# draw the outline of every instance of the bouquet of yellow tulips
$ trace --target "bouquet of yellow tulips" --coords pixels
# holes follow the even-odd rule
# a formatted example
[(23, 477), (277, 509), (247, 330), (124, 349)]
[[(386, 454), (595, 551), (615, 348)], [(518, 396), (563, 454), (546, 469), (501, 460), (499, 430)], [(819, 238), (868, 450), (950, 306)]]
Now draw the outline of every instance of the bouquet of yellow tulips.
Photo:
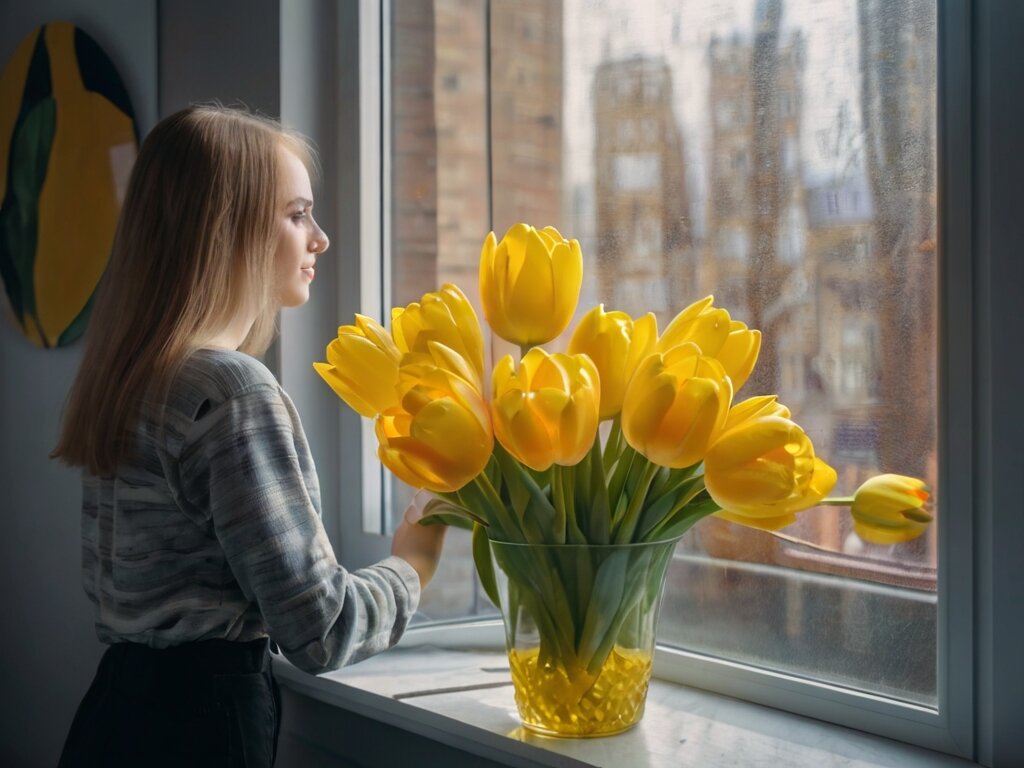
[[(775, 531), (794, 522), (798, 512), (823, 504), (850, 506), (857, 534), (870, 541), (893, 544), (921, 535), (931, 519), (924, 507), (929, 491), (922, 481), (893, 474), (871, 479), (854, 496), (827, 498), (838, 476), (815, 452), (810, 439), (775, 396), (735, 397), (755, 367), (762, 337), (707, 297), (683, 309), (660, 334), (653, 313), (637, 318), (596, 305), (578, 321), (565, 354), (540, 347), (566, 331), (576, 312), (584, 269), (580, 245), (554, 229), (515, 224), (499, 242), (492, 232), (484, 242), (480, 263), (480, 295), (486, 320), (494, 334), (520, 347), (519, 359), (506, 354), (485, 377), (483, 331), (469, 300), (451, 283), (392, 313), (390, 332), (373, 319), (356, 314), (355, 324), (342, 326), (315, 369), (349, 406), (375, 422), (379, 458), (402, 482), (434, 492), (424, 519), (472, 529), (474, 558), (483, 586), (496, 605), (500, 605), (491, 550), (511, 583), (504, 600), (524, 600), (540, 633), (541, 667), (557, 658), (572, 699), (587, 696), (618, 641), (618, 634), (642, 600), (630, 586), (662, 579), (669, 553), (636, 558), (596, 556), (568, 567), (551, 560), (543, 545), (624, 545), (675, 540), (702, 518), (713, 515), (747, 526)], [(497, 546), (498, 542), (538, 546), (536, 551)]]

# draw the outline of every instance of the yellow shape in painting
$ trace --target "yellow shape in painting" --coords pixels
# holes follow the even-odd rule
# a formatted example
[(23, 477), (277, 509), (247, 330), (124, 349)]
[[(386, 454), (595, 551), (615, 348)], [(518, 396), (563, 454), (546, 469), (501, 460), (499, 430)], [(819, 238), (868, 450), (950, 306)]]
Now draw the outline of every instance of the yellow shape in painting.
[(37, 313), (49, 346), (55, 346), (61, 334), (81, 312), (98, 282), (106, 265), (119, 211), (116, 182), (111, 160), (112, 152), (124, 145), (135, 146), (132, 120), (102, 95), (84, 90), (74, 48), (74, 27), (66, 22), (46, 25), (45, 35), (50, 58), (53, 95), (57, 106), (56, 129), (45, 182), (42, 188), (39, 203), (39, 224), (34, 276)]

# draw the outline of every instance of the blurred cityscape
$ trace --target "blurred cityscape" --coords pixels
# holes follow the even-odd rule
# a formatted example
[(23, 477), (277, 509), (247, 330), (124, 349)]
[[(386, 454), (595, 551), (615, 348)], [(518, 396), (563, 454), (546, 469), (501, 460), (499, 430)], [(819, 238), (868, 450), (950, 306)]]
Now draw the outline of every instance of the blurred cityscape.
[[(650, 0), (641, 4), (610, 0), (401, 0), (391, 10), (392, 304), (406, 304), (446, 281), (457, 283), (478, 306), (477, 267), (483, 236), (519, 221), (554, 226), (583, 245), (586, 281), (578, 315), (597, 303), (637, 315), (653, 310), (661, 328), (685, 305), (710, 293), (737, 319), (764, 332), (759, 366), (739, 397), (776, 392), (811, 436), (818, 453), (839, 471), (838, 493), (851, 493), (865, 477), (884, 471), (920, 476), (937, 485), (935, 142), (936, 57), (935, 0)], [(847, 515), (823, 509), (774, 537), (713, 519), (702, 521), (679, 547), (693, 556), (672, 578), (693, 582), (692, 563), (705, 556), (736, 564), (785, 566), (807, 573), (853, 577), (892, 587), (935, 592), (936, 532), (896, 548), (866, 545), (852, 535)], [(934, 631), (930, 653), (904, 673), (879, 672), (895, 690), (926, 702), (934, 692)], [(737, 565), (704, 585), (698, 603), (745, 590)], [(934, 627), (934, 602), (924, 601), (895, 620), (918, 633)], [(780, 585), (775, 607), (792, 621), (808, 607)], [(782, 622), (780, 638), (809, 637), (813, 626), (796, 630)], [(473, 583), (469, 556), (460, 568), (453, 582)], [(851, 665), (875, 642), (858, 635)], [(772, 606), (762, 581), (750, 600)], [(665, 614), (694, 610), (674, 596)], [(507, 352), (496, 340), (493, 355)]]

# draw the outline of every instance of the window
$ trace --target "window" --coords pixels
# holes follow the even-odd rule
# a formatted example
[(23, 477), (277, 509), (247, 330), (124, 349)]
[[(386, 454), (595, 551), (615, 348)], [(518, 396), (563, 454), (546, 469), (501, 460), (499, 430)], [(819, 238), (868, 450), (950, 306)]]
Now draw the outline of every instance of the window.
[[(623, 302), (654, 302), (653, 285), (667, 294), (660, 325), (691, 300), (713, 291), (734, 314), (779, 341), (762, 352), (763, 379), (749, 383), (745, 395), (790, 384), (795, 415), (839, 472), (843, 489), (879, 469), (921, 474), (942, 488), (936, 410), (937, 265), (923, 244), (935, 237), (936, 2), (830, 1), (830, 13), (801, 14), (798, 3), (709, 3), (679, 11), (679, 27), (659, 21), (662, 6), (632, 12), (627, 26), (611, 2), (423, 2), (390, 4), (390, 200), (387, 209), (392, 304), (412, 300), (447, 279), (475, 293), (475, 266), (482, 234), (519, 220), (555, 225), (581, 241), (593, 278), (580, 302), (584, 308), (612, 296), (619, 283)], [(861, 547), (828, 512), (774, 538), (703, 521), (680, 548), (662, 619), (663, 642), (679, 648), (698, 671), (731, 669), (739, 679), (758, 669), (794, 692), (805, 682), (827, 691), (831, 712), (847, 694), (930, 729), (945, 721), (937, 675), (937, 537), (894, 553)], [(615, 174), (615, 160), (602, 154), (600, 94), (613, 98), (607, 110), (656, 111), (674, 121), (656, 155), (665, 178), (657, 199), (637, 199), (642, 190), (601, 183), (601, 174)], [(749, 150), (748, 177), (736, 183), (750, 198), (740, 210), (715, 211), (715, 142), (737, 142), (709, 124), (719, 92), (742, 102), (729, 126)], [(454, 546), (449, 551), (443, 604), (425, 608), (432, 619), (488, 612)], [(661, 255), (629, 290), (627, 280), (602, 266), (620, 264), (642, 221), (660, 220)], [(915, 183), (898, 188), (914, 204), (894, 205), (878, 175), (886, 154), (884, 119), (902, 120), (900, 136), (913, 135), (900, 161)], [(865, 356), (845, 365), (842, 333), (847, 321), (879, 317), (886, 332), (865, 334)], [(912, 371), (911, 381), (893, 382), (894, 337), (921, 340), (899, 368)], [(749, 259), (712, 259), (726, 232), (747, 237)], [(851, 140), (827, 145), (817, 139), (841, 113)], [(913, 50), (896, 72), (859, 64), (883, 62)], [(778, 259), (780, 222), (788, 224), (787, 241), (804, 234)], [(911, 301), (915, 318), (886, 322)], [(893, 114), (892, 93), (915, 108)], [(744, 271), (768, 261), (760, 283)], [(792, 200), (800, 201), (806, 212), (786, 218)], [(910, 644), (916, 654), (877, 652)], [(796, 174), (766, 174), (797, 162)], [(621, 304), (617, 307), (637, 314), (653, 307)], [(759, 99), (779, 107), (765, 119)], [(530, 27), (536, 34), (520, 39), (515, 30)], [(532, 82), (528, 95), (521, 90), (524, 72)], [(916, 44), (886, 48), (893, 38)], [(562, 59), (561, 46), (579, 54)], [(516, 26), (517, 13), (533, 22)], [(884, 418), (887, 407), (903, 420)], [(885, 281), (876, 273), (886, 259)]]

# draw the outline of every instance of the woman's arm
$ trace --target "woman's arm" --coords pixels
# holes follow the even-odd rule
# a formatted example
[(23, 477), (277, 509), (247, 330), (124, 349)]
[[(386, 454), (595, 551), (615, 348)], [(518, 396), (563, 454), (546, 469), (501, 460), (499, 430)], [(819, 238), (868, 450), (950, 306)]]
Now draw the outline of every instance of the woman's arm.
[[(183, 444), (180, 461), (182, 490), (189, 503), (207, 511), (232, 571), (245, 596), (258, 605), (269, 634), (295, 665), (316, 675), (383, 651), (398, 641), (418, 604), (422, 573), (403, 558), (392, 556), (373, 566), (350, 573), (339, 564), (320, 520), (318, 483), (298, 417), (289, 399), (274, 386), (260, 384), (221, 402), (196, 422)], [(429, 571), (430, 549), (418, 536), (399, 537), (398, 552), (423, 553), (426, 559), (419, 566)]]

